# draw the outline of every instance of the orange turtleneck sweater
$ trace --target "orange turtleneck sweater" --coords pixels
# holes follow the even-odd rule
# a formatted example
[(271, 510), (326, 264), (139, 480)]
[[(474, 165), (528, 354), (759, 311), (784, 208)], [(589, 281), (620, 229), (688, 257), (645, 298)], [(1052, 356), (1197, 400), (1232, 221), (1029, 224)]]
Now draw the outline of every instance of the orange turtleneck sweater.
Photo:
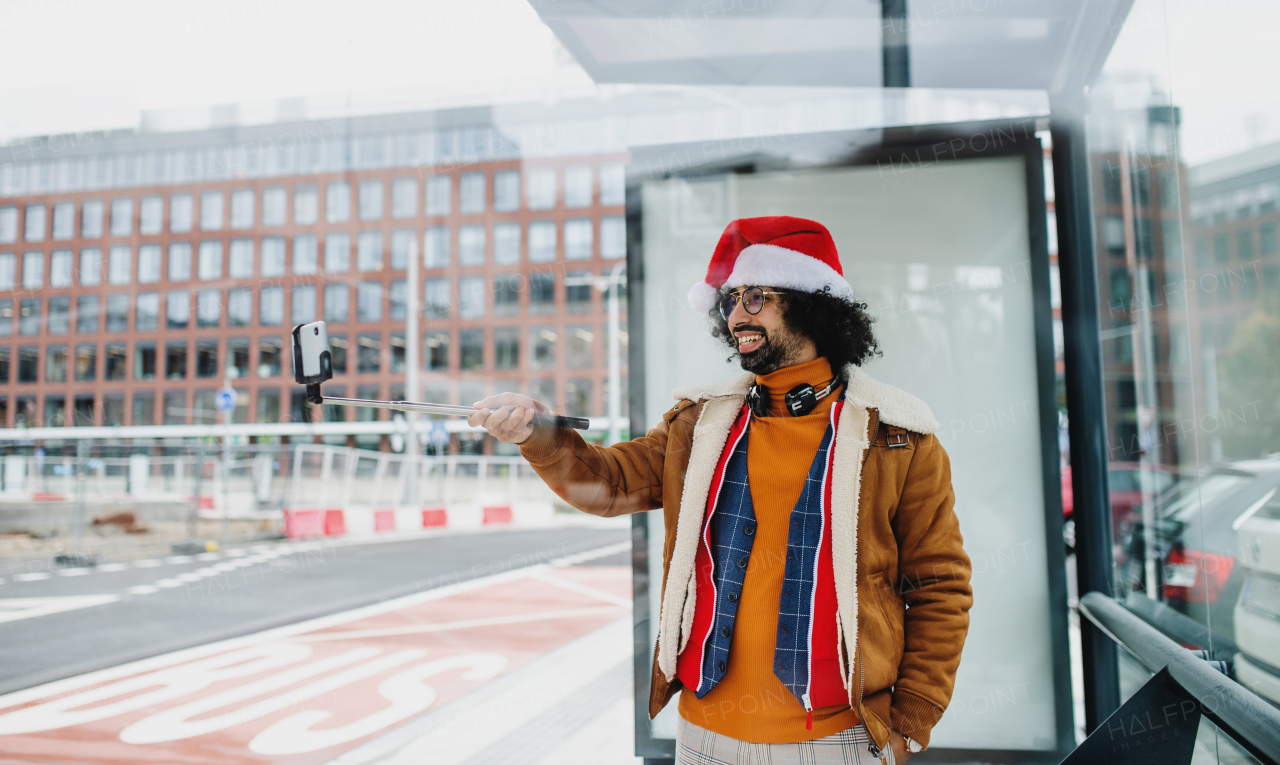
[(699, 700), (692, 692), (681, 692), (679, 714), (698, 726), (741, 740), (759, 743), (789, 743), (825, 737), (857, 725), (861, 720), (849, 704), (814, 709), (812, 730), (806, 729), (806, 709), (773, 672), (779, 601), (783, 584), (790, 516), (826, 429), (832, 404), (841, 390), (839, 386), (821, 400), (810, 414), (792, 418), (785, 408), (784, 393), (804, 382), (819, 390), (833, 377), (827, 358), (820, 357), (810, 362), (782, 369), (755, 378), (770, 391), (770, 417), (753, 417), (748, 434), (748, 476), (757, 529), (732, 635), (728, 672), (712, 691)]

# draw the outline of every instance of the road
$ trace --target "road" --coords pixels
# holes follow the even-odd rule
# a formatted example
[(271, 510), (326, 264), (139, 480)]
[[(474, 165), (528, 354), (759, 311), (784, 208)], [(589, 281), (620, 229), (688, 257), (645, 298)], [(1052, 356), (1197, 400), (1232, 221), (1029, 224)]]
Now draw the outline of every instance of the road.
[[(483, 577), (622, 542), (630, 537), (626, 526), (615, 529), (569, 528), (430, 537), (403, 541), (354, 544), (327, 541), (269, 544), (193, 556), (170, 556), (69, 571), (52, 571), (37, 560), (0, 570), (0, 642), (6, 659), (0, 663), (0, 694), (181, 649), (266, 630)], [(591, 563), (625, 565), (630, 561), (622, 552)]]

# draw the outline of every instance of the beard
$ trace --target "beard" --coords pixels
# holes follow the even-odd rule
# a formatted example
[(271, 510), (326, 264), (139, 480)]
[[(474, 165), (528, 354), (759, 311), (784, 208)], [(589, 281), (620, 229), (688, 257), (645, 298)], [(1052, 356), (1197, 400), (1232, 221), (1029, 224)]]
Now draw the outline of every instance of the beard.
[(742, 325), (737, 330), (750, 330), (761, 334), (764, 339), (759, 348), (746, 354), (737, 353), (739, 363), (743, 370), (758, 375), (765, 375), (783, 368), (795, 365), (802, 351), (802, 339), (784, 326), (772, 332), (766, 332), (763, 327), (752, 325)]

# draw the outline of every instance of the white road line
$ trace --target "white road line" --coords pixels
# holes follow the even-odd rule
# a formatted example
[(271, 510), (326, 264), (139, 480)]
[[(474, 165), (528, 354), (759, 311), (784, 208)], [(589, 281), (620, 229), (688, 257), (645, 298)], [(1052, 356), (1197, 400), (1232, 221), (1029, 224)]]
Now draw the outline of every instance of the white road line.
[(156, 587), (168, 589), (182, 586), (184, 583), (177, 579), (169, 578), (171, 579), (166, 579), (160, 580), (154, 583)]
[(563, 567), (580, 564), (626, 551), (631, 549), (632, 541), (628, 540), (605, 547), (569, 555), (550, 563), (551, 567)]
[(74, 577), (83, 576), (91, 573), (91, 569), (82, 567), (72, 568), (62, 569), (57, 572), (59, 576), (66, 577)]
[(208, 552), (195, 555), (196, 560), (205, 561), (221, 560), (222, 554), (218, 552)]
[(296, 638), (294, 642), (308, 643), (429, 633), (459, 630), (471, 628), (542, 621), (583, 616), (605, 615), (618, 613), (619, 607), (610, 605), (500, 616), (430, 624), (422, 624), (402, 627), (322, 633), (317, 635)]
[(129, 568), (128, 564), (122, 563), (110, 563), (97, 566), (96, 570), (105, 573), (116, 572), (126, 570)]
[(176, 576), (175, 579), (181, 582), (188, 582), (186, 583), (195, 582), (200, 580), (204, 577), (194, 572), (186, 572)]
[(566, 590), (596, 598), (623, 607), (631, 607), (633, 601), (628, 597), (620, 597), (608, 592), (560, 578), (547, 572), (542, 572), (532, 575), (534, 579)]
[(165, 557), (164, 562), (170, 564), (176, 564), (189, 563), (194, 559), (190, 556), (182, 555), (178, 555), (174, 556)]
[(0, 622), (9, 622), (111, 603), (119, 600), (119, 595), (89, 595), (85, 596), (72, 596), (29, 598), (14, 598), (0, 599)]
[(162, 561), (154, 559), (144, 559), (142, 560), (134, 561), (132, 565), (136, 568), (153, 568), (163, 565)]
[(139, 585), (126, 588), (126, 593), (134, 595), (145, 595), (152, 594), (159, 591), (158, 587), (151, 585)]
[(18, 574), (13, 577), (15, 581), (24, 581), (22, 582), (39, 581), (48, 579), (52, 576), (46, 572), (30, 572), (28, 573)]

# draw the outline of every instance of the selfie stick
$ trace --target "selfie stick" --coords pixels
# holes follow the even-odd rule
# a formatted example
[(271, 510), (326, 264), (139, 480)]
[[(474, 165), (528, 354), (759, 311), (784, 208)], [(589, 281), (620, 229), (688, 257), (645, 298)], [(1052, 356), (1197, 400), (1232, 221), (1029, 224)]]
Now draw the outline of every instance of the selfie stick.
[[(320, 396), (322, 402), (328, 404), (383, 409), (406, 412), (414, 412), (452, 416), (468, 417), (479, 410), (473, 407), (402, 401), (383, 401)], [(530, 423), (532, 425), (556, 427), (564, 427), (582, 430), (586, 430), (590, 427), (588, 418), (553, 415), (535, 414)], [(307, 386), (309, 397), (311, 386)], [(318, 383), (315, 387), (319, 393)]]

